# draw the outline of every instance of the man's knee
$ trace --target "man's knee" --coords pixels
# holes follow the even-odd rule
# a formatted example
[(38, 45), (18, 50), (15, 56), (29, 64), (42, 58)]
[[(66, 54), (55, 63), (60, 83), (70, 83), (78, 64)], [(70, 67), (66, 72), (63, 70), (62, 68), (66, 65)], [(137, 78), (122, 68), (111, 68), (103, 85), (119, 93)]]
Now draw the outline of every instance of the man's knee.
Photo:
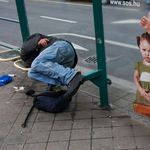
[(32, 62), (31, 67), (32, 70), (36, 71), (36, 69), (38, 66), (39, 62), (35, 61), (37, 62)]
[(34, 79), (32, 70), (31, 68), (28, 72), (28, 76), (30, 79)]

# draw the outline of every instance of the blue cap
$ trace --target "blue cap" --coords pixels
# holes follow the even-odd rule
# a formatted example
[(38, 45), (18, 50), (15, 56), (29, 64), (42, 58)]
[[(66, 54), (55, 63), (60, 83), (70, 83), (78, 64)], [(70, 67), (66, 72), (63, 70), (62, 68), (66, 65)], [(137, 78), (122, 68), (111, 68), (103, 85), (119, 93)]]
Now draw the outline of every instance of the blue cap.
[(8, 83), (12, 81), (12, 77), (7, 75), (4, 75), (0, 77), (0, 86), (6, 85)]

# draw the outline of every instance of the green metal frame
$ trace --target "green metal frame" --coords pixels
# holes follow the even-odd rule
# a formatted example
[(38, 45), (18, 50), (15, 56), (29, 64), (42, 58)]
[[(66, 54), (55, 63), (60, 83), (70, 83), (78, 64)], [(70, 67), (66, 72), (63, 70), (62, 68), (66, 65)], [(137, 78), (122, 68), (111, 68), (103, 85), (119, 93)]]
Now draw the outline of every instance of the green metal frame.
[(28, 23), (26, 12), (24, 0), (14, 0), (16, 1), (16, 5), (18, 14), (19, 21), (20, 23), (20, 27), (22, 35), (22, 38), (23, 42), (24, 42), (26, 38), (30, 35)]
[[(3, 20), (16, 23), (20, 23), (20, 27), (22, 36), (23, 43), (24, 42), (26, 38), (30, 35), (28, 24), (27, 16), (26, 15), (26, 11), (25, 7), (24, 0), (16, 0), (16, 4), (18, 15), (19, 21), (17, 20), (10, 19), (8, 18), (0, 17), (0, 20)], [(11, 49), (15, 49), (12, 47), (8, 46), (4, 44), (1, 44), (0, 42), (0, 46), (1, 46)]]
[[(109, 105), (108, 100), (107, 79), (106, 69), (105, 52), (104, 39), (103, 26), (103, 22), (102, 7), (101, 0), (93, 0), (93, 11), (95, 30), (95, 37), (97, 57), (97, 63), (98, 67), (97, 70), (84, 74), (86, 81), (90, 80), (92, 82), (97, 86), (99, 87), (100, 97), (100, 107), (104, 107)], [(24, 0), (16, 0), (16, 3), (18, 14), (20, 25), (22, 36), (23, 42), (24, 42), (26, 38), (30, 35), (29, 30), (28, 24), (25, 7)]]
[(86, 77), (86, 81), (89, 80), (93, 82), (93, 83), (99, 87), (100, 97), (100, 106), (103, 107), (107, 106), (109, 105), (108, 101), (108, 97), (107, 80), (106, 68), (105, 53), (104, 37), (103, 28), (103, 20), (102, 9), (102, 5), (101, 0), (93, 0), (93, 15), (94, 17), (95, 33), (96, 51), (97, 53), (97, 61), (98, 69), (94, 71), (88, 73), (83, 75)]

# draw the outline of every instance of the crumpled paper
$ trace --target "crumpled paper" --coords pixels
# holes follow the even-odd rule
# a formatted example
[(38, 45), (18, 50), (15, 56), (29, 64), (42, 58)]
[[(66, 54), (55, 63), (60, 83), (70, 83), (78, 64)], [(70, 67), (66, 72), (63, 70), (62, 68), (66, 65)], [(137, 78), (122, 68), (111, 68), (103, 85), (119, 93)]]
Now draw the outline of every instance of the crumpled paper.
[(15, 91), (18, 91), (26, 89), (24, 88), (26, 87), (20, 86), (22, 87), (16, 87), (14, 86)]

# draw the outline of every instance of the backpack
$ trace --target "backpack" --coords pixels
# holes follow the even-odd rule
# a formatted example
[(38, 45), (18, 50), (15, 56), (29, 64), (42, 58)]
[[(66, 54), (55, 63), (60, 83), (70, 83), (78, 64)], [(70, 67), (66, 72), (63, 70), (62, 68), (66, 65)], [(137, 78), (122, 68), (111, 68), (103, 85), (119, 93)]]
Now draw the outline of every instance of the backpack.
[(36, 108), (40, 110), (54, 113), (59, 112), (67, 107), (71, 101), (71, 98), (68, 100), (63, 99), (63, 95), (67, 92), (64, 90), (60, 90), (62, 91), (54, 92), (47, 91), (37, 95), (34, 99), (33, 103)]

